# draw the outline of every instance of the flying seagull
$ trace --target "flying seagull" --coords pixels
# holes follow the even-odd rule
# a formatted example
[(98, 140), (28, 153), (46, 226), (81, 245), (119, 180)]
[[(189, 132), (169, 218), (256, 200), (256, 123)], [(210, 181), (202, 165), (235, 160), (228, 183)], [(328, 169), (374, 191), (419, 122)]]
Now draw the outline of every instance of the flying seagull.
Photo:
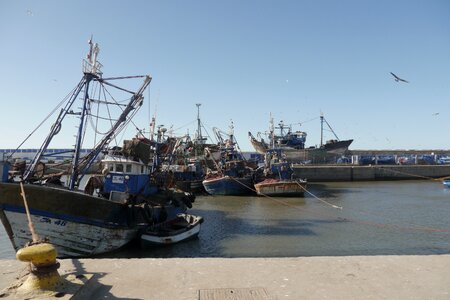
[(403, 81), (401, 82), (409, 83), (409, 82), (401, 78), (394, 74), (395, 73), (390, 72), (390, 73), (394, 78), (396, 82)]

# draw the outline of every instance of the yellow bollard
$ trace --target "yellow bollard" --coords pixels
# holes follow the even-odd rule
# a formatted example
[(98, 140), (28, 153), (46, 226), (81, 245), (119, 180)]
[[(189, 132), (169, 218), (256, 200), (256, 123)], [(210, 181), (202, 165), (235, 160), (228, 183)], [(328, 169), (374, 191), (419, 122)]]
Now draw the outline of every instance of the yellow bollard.
[(64, 281), (61, 278), (57, 270), (59, 268), (59, 264), (56, 260), (57, 254), (56, 250), (53, 245), (46, 243), (39, 243), (21, 249), (17, 252), (16, 256), (18, 260), (30, 263), (31, 271), (25, 282), (19, 287), (18, 291), (27, 293), (31, 292), (46, 291), (55, 291), (62, 286)]

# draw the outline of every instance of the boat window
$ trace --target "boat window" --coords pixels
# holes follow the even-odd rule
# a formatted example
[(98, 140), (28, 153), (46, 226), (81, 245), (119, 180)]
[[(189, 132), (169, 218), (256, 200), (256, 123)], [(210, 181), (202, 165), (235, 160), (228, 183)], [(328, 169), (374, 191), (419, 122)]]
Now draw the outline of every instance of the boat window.
[(110, 165), (109, 170), (109, 171), (113, 172), (114, 170), (114, 165)]
[(132, 165), (130, 164), (126, 164), (126, 171), (127, 173), (131, 173), (132, 167)]
[(144, 174), (144, 166), (141, 166), (141, 174)]
[(123, 165), (121, 164), (116, 164), (116, 172), (123, 172)]

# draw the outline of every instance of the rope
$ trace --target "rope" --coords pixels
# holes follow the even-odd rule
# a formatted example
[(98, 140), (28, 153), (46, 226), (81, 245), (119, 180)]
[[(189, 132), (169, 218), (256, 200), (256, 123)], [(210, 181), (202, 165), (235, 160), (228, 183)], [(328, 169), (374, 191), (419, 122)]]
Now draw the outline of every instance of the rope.
[(32, 222), (30, 212), (28, 206), (26, 197), (23, 185), (22, 181), (21, 183), (20, 181), (21, 195), (23, 198), (28, 221), (28, 225), (31, 233), (33, 242), (35, 242), (39, 241), (39, 237), (35, 231), (34, 226)]
[[(411, 223), (405, 225), (391, 224), (386, 224), (367, 221), (360, 220), (356, 218), (338, 218), (344, 221), (350, 221), (358, 224), (372, 226), (379, 228), (384, 228), (400, 230), (409, 231), (418, 231), (434, 233), (450, 233), (450, 229), (443, 229), (424, 226)], [(289, 207), (299, 210), (308, 211), (307, 209), (296, 206), (289, 203), (262, 193), (259, 194), (274, 201)], [(312, 196), (316, 199), (334, 208), (342, 210), (344, 207), (337, 206), (330, 203), (318, 197), (311, 192), (306, 189), (307, 188), (302, 187), (308, 194)], [(347, 207), (346, 211), (353, 211), (369, 215), (376, 216), (376, 214), (366, 212), (362, 211), (349, 209)], [(233, 177), (230, 176), (228, 177), (236, 181), (250, 190), (255, 192), (257, 191), (242, 183)], [(317, 215), (317, 212), (312, 212)]]
[[(309, 191), (304, 187), (302, 186), (296, 181), (297, 184), (305, 191), (316, 199), (334, 208), (340, 209), (344, 209), (342, 207), (334, 205), (322, 199), (321, 199)], [(261, 192), (259, 194), (274, 201), (290, 207), (293, 207), (297, 209), (301, 209), (304, 210), (304, 209), (290, 204), (287, 202), (278, 199), (268, 195)], [(235, 181), (244, 186), (250, 190), (256, 193), (257, 193), (257, 191), (244, 184), (238, 180), (231, 176), (229, 176), (229, 178)]]
[(318, 197), (311, 192), (309, 191), (297, 181), (296, 182), (299, 187), (300, 187), (307, 193), (316, 199), (334, 208), (343, 210), (343, 207), (335, 205), (324, 200)]
[[(264, 193), (260, 193), (261, 195), (274, 201), (295, 209), (304, 210), (304, 209), (297, 206), (293, 205), (289, 203), (265, 194)], [(246, 185), (241, 182), (235, 178), (231, 176), (227, 176), (231, 179), (237, 182), (248, 189), (256, 193), (257, 193), (257, 191)]]
[(71, 94), (73, 94), (76, 89), (76, 86), (70, 93), (66, 95), (60, 103), (46, 116), (43, 121), (41, 121), (35, 129), (20, 143), (17, 147), (7, 158), (9, 160), (26, 141), (42, 126), (59, 107), (68, 99)]

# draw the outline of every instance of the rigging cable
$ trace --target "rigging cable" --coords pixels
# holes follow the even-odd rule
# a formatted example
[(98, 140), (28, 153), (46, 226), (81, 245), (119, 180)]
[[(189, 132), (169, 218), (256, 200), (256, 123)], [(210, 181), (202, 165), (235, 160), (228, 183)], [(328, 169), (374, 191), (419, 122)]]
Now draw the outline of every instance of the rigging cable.
[(78, 83), (77, 87), (76, 87), (64, 97), (62, 101), (46, 116), (43, 121), (41, 121), (35, 129), (22, 141), (19, 145), (7, 158), (8, 161), (26, 141), (43, 125), (54, 113), (59, 107), (61, 107), (63, 103), (67, 101), (67, 100), (75, 91), (79, 85)]

